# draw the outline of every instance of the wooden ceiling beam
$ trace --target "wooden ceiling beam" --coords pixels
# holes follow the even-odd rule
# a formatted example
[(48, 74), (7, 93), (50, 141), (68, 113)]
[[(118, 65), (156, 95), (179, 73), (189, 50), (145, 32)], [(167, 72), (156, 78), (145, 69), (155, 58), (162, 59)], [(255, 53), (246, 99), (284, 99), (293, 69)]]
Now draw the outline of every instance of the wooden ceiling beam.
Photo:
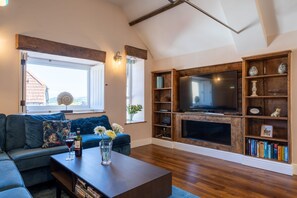
[(32, 51), (42, 53), (71, 57), (97, 61), (101, 62), (105, 62), (106, 56), (106, 52), (104, 51), (82, 47), (51, 41), (39, 38), (26, 36), (24, 35), (16, 34), (16, 49)]
[(175, 7), (183, 3), (185, 3), (199, 11), (209, 17), (235, 33), (238, 34), (245, 29), (240, 30), (242, 31), (237, 31), (228, 25), (216, 18), (199, 7), (188, 0), (167, 0), (171, 2), (171, 3), (166, 5), (139, 18), (130, 22), (129, 25), (132, 26), (145, 20), (155, 16), (159, 14)]
[(174, 3), (171, 3), (164, 6), (143, 16), (130, 22), (129, 25), (132, 26), (141, 22), (145, 20), (155, 16), (159, 14), (175, 7), (185, 2), (183, 1), (185, 0), (179, 0)]

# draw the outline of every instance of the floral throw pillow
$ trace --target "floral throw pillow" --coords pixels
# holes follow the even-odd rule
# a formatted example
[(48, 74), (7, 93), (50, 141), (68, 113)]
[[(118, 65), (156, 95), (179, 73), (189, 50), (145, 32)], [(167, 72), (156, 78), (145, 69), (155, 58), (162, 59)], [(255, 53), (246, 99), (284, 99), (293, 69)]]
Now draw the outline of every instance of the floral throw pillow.
[(43, 121), (43, 129), (44, 135), (43, 137), (44, 143), (42, 146), (42, 148), (46, 148), (58, 146), (65, 145), (65, 141), (67, 136), (71, 129), (71, 121), (67, 120), (60, 121), (58, 120), (51, 120), (47, 121)]

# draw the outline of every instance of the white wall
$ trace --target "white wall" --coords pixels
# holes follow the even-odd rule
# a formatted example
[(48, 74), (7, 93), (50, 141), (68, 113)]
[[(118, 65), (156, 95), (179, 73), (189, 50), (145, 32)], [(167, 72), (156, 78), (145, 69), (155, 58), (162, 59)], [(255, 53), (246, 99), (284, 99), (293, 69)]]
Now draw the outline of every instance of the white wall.
[[(147, 111), (145, 117), (148, 122), (134, 125), (124, 125), (125, 121), (126, 105), (125, 80), (126, 76), (125, 61), (119, 66), (113, 62), (114, 53), (119, 50), (124, 54), (124, 45), (129, 45), (145, 49), (145, 46), (128, 24), (128, 20), (119, 8), (103, 0), (50, 0), (46, 1), (34, 0), (28, 0), (24, 1), (10, 1), (8, 7), (0, 7), (0, 112), (6, 114), (19, 113), (20, 76), (19, 53), (15, 48), (15, 34), (21, 34), (74, 45), (106, 51), (107, 53), (105, 68), (105, 110), (111, 122), (116, 122), (124, 126), (125, 129), (131, 136), (132, 140), (143, 139), (151, 137), (150, 112)], [(145, 63), (145, 73), (146, 77), (145, 82), (146, 98), (150, 98), (150, 70), (152, 63), (151, 56)], [(71, 118), (94, 116), (99, 114), (84, 114), (80, 115), (67, 116)], [(145, 109), (151, 109), (151, 104), (150, 100), (146, 100)]]
[(276, 37), (274, 41), (267, 48), (260, 50), (254, 51), (250, 51), (243, 53), (238, 53), (234, 46), (228, 46), (212, 50), (196, 53), (175, 57), (155, 61), (155, 66), (154, 64), (153, 70), (166, 69), (172, 68), (181, 69), (213, 65), (231, 62), (242, 61), (241, 57), (280, 51), (288, 50), (292, 50), (291, 71), (291, 129), (292, 151), (293, 163), (297, 165), (297, 99), (297, 92), (294, 90), (297, 90), (297, 31), (295, 32), (287, 33)]

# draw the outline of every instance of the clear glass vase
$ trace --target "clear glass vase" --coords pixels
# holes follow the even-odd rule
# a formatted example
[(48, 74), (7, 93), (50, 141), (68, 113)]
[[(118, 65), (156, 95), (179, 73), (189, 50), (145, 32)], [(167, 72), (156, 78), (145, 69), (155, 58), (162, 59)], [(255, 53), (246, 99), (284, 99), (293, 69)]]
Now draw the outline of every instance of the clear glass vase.
[(100, 150), (101, 156), (102, 161), (101, 162), (102, 165), (110, 165), (111, 163), (111, 154), (113, 141), (111, 140), (101, 140), (99, 143)]
[(135, 114), (129, 114), (129, 121), (133, 121), (133, 118)]

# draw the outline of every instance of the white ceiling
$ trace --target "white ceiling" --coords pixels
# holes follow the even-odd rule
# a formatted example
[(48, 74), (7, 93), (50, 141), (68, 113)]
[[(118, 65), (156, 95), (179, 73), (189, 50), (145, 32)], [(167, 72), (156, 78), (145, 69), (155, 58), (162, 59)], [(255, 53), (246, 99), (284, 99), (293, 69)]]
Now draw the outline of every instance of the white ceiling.
[[(193, 3), (218, 19), (230, 26), (234, 29), (241, 32), (238, 35), (185, 3), (142, 22), (132, 26), (137, 32), (143, 41), (147, 46), (155, 59), (159, 59), (187, 54), (195, 52), (204, 51), (227, 46), (234, 45), (239, 52), (266, 48), (273, 40), (277, 35), (293, 31), (297, 31), (297, 0), (201, 0), (189, 0)], [(170, 3), (166, 0), (107, 0), (120, 7), (126, 15), (130, 22), (144, 15), (165, 5)]]

